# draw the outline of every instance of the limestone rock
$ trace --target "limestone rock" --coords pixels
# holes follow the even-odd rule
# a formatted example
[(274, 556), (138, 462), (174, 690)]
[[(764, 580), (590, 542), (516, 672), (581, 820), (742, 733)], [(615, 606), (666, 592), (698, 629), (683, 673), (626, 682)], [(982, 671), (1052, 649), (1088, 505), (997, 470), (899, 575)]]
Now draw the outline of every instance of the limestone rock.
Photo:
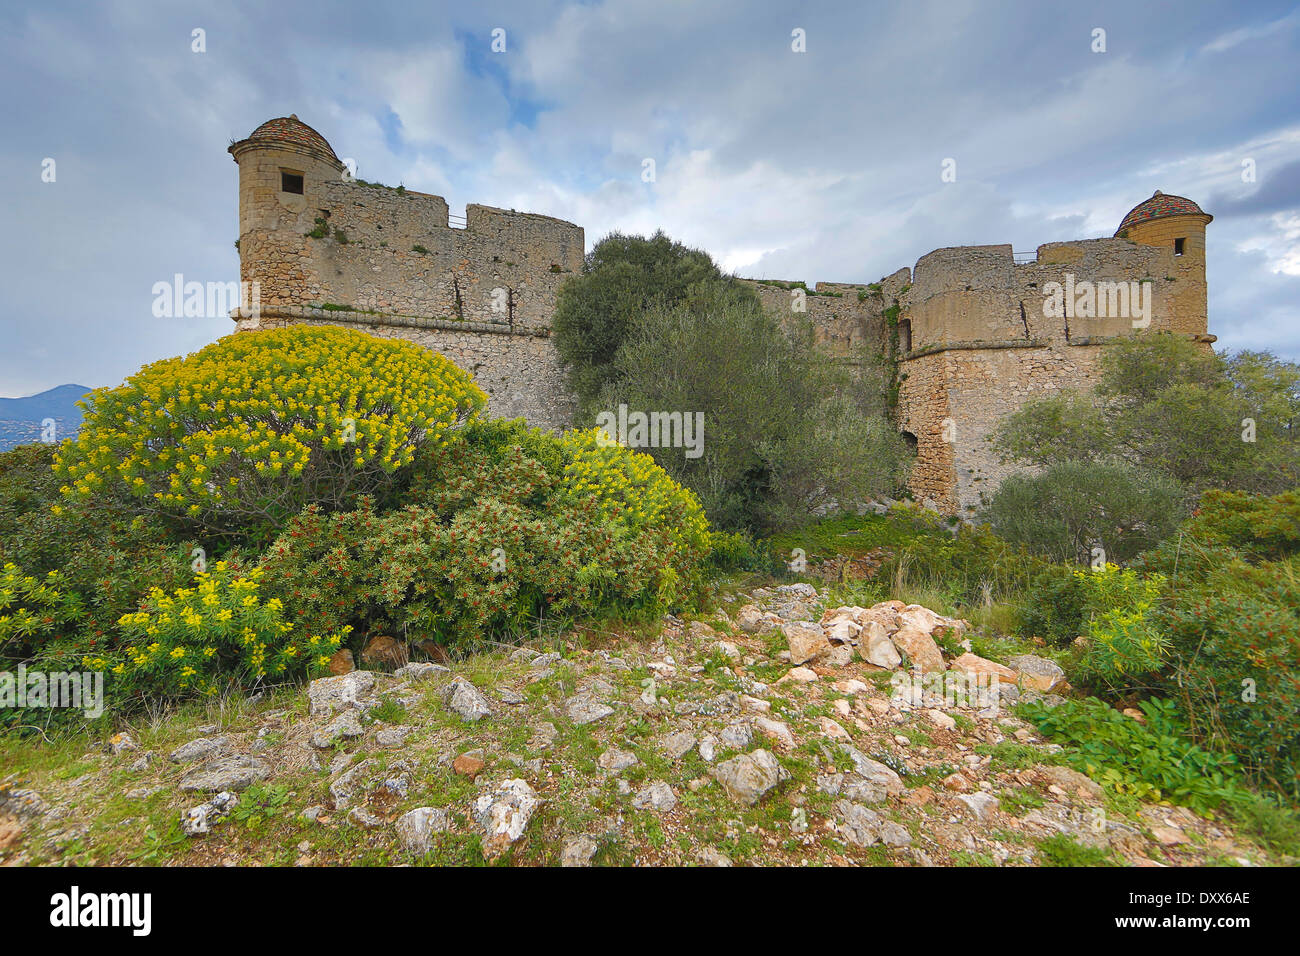
[(907, 828), (894, 821), (885, 820), (879, 824), (878, 829), (881, 842), (890, 846), (909, 846), (912, 842), (912, 837)]
[(836, 828), (849, 842), (859, 846), (870, 846), (880, 841), (879, 827), (881, 819), (878, 813), (860, 804), (843, 799), (836, 802), (834, 808), (841, 818)]
[(1084, 774), (1069, 767), (1050, 765), (1040, 765), (1034, 769), (1034, 775), (1041, 784), (1059, 786), (1063, 791), (1090, 799), (1100, 799), (1103, 793), (1101, 786)]
[(901, 664), (902, 658), (884, 625), (874, 619), (865, 625), (858, 639), (858, 650), (864, 660), (876, 666), (892, 670)]
[(429, 662), (412, 662), (398, 668), (394, 673), (398, 677), (406, 680), (417, 681), (423, 680), (437, 673), (444, 673), (449, 672), (448, 668), (438, 664)]
[(680, 731), (663, 737), (659, 742), (660, 750), (671, 760), (679, 760), (695, 747), (697, 738), (691, 733), (687, 731)]
[(378, 746), (386, 748), (394, 748), (401, 747), (414, 728), (403, 726), (398, 726), (381, 729), (376, 735), (375, 741)]
[(319, 749), (328, 749), (340, 740), (351, 739), (363, 736), (364, 732), (357, 711), (345, 711), (339, 715), (324, 728), (314, 733), (311, 738), (311, 745)]
[(585, 695), (580, 695), (568, 700), (566, 704), (566, 710), (570, 718), (575, 724), (584, 725), (598, 721), (613, 714), (615, 710), (605, 703)]
[(823, 735), (835, 740), (850, 740), (851, 738), (845, 728), (833, 719), (824, 716), (819, 718), (819, 727)]
[(429, 807), (419, 807), (404, 814), (396, 821), (395, 828), (400, 841), (405, 849), (416, 854), (428, 853), (433, 847), (433, 834), (446, 831), (451, 824), (445, 809)]
[(345, 810), (351, 805), (358, 787), (372, 764), (371, 760), (364, 760), (354, 766), (339, 773), (330, 784), (329, 791), (336, 810)]
[(820, 666), (832, 668), (840, 668), (848, 666), (854, 660), (854, 647), (850, 644), (833, 644), (830, 650), (817, 659)]
[(1020, 655), (1008, 659), (1008, 664), (1018, 672), (1020, 684), (1025, 688), (1046, 694), (1066, 679), (1062, 668), (1053, 661), (1034, 655)]
[(243, 755), (236, 755), (212, 759), (187, 773), (180, 782), (179, 787), (183, 792), (217, 793), (224, 791), (241, 792), (257, 781), (263, 780), (270, 776), (270, 768), (259, 758)]
[(898, 774), (887, 766), (863, 754), (849, 744), (841, 744), (840, 748), (850, 759), (854, 767), (854, 772), (864, 779), (890, 793), (901, 793), (904, 787)]
[(609, 748), (597, 758), (597, 762), (600, 767), (611, 772), (618, 772), (638, 763), (638, 759), (634, 753), (616, 748)]
[(307, 689), (310, 703), (309, 712), (311, 716), (327, 715), (337, 711), (352, 709), (367, 710), (374, 704), (370, 697), (377, 679), (371, 671), (353, 671), (344, 675), (313, 680)]
[(754, 722), (759, 731), (786, 750), (792, 750), (795, 746), (795, 740), (789, 726), (783, 722), (763, 717), (757, 717)]
[(925, 711), (925, 715), (930, 722), (937, 728), (942, 730), (951, 731), (956, 730), (956, 723), (953, 717), (937, 709), (929, 709)]
[(671, 787), (664, 781), (654, 781), (642, 789), (633, 799), (633, 806), (638, 809), (652, 809), (662, 813), (670, 812), (677, 804), (677, 797)]
[(189, 837), (210, 832), (212, 825), (230, 812), (239, 802), (237, 794), (227, 791), (221, 791), (206, 802), (188, 810), (182, 815), (181, 826), (183, 833)]
[(732, 723), (723, 728), (719, 734), (719, 738), (724, 747), (731, 749), (742, 750), (750, 745), (753, 739), (753, 732), (751, 724), (746, 720), (741, 720)]
[(736, 615), (736, 624), (743, 631), (747, 633), (758, 633), (767, 629), (770, 625), (768, 617), (753, 604), (741, 606)]
[(171, 753), (169, 759), (175, 763), (187, 763), (211, 757), (220, 753), (225, 747), (228, 739), (224, 736), (195, 739), (179, 747)]
[(970, 652), (966, 652), (953, 660), (948, 669), (974, 675), (987, 676), (996, 676), (1000, 682), (1014, 683), (1017, 678), (1017, 672), (1006, 666), (978, 656)]
[(713, 867), (732, 867), (733, 863), (730, 858), (715, 847), (707, 846), (699, 850), (698, 859), (701, 865)]
[(564, 845), (561, 852), (561, 867), (586, 867), (590, 865), (598, 849), (598, 844), (591, 836), (583, 834), (568, 840)]
[(979, 792), (968, 794), (959, 794), (957, 799), (962, 802), (979, 822), (987, 822), (999, 805), (997, 798), (988, 793)]
[(499, 855), (523, 834), (541, 801), (525, 780), (515, 778), (506, 780), (489, 792), (481, 794), (473, 804), (474, 816), (484, 835), (484, 855), (491, 858)]
[(760, 749), (724, 761), (713, 768), (712, 774), (732, 800), (751, 806), (755, 804), (767, 793), (782, 781), (788, 778), (789, 774), (769, 751)]
[(894, 646), (909, 659), (913, 666), (919, 668), (922, 674), (945, 670), (945, 666), (942, 655), (936, 643), (929, 634), (914, 627), (904, 625), (891, 635)]
[(787, 622), (780, 626), (787, 640), (792, 664), (799, 665), (818, 657), (830, 650), (830, 645), (821, 626), (810, 622)]
[(828, 640), (834, 644), (841, 644), (856, 643), (863, 627), (850, 617), (836, 617), (829, 623), (823, 623), (824, 632)]
[(474, 722), (491, 715), (491, 708), (486, 698), (472, 683), (462, 677), (457, 677), (443, 690), (443, 699), (449, 709), (468, 722)]

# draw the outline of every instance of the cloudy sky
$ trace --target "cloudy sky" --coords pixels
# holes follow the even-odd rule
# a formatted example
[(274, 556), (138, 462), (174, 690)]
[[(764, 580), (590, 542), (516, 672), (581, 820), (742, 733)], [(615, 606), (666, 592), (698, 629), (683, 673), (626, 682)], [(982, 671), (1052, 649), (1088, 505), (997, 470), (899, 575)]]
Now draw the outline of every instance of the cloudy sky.
[[(589, 246), (609, 230), (666, 233), (708, 251), (741, 276), (871, 282), (937, 247), (1008, 242), (1026, 252), (1043, 242), (1112, 235), (1124, 212), (1157, 189), (1192, 197), (1217, 218), (1209, 228), (1210, 329), (1227, 349), (1266, 348), (1300, 361), (1300, 10), (1292, 3), (1112, 2), (1062, 5), (1037, 2), (688, 0), (482, 3), (231, 2), (196, 4), (142, 0), (90, 3), (43, 2), (0, 7), (0, 96), (6, 104), (0, 163), (5, 227), (0, 232), (0, 396), (26, 395), (60, 383), (114, 385), (145, 362), (193, 350), (231, 331), (230, 319), (153, 318), (153, 285), (178, 273), (201, 282), (237, 279), (237, 169), (225, 147), (270, 117), (296, 113), (357, 164), (360, 177), (445, 195), (456, 214), (470, 201), (549, 214), (584, 225)], [(941, 163), (956, 160), (956, 182), (941, 182)], [(646, 158), (655, 159), (656, 182), (641, 182)], [(807, 52), (792, 51), (793, 30), (804, 30)], [(490, 49), (496, 28), (505, 30), (505, 53)], [(47, 159), (54, 159), (55, 181), (42, 181)], [(1104, 30), (1105, 52), (1093, 52), (1097, 29)], [(194, 52), (194, 30), (202, 29), (205, 51)]]

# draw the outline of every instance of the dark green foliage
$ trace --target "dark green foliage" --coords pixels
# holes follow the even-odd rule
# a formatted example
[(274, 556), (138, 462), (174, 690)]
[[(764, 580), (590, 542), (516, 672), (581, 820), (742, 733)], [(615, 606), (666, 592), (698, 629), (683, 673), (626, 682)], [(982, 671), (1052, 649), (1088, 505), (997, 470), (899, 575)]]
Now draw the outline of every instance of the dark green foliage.
[(732, 286), (736, 295), (747, 294), (756, 301), (753, 292), (726, 278), (706, 252), (687, 248), (659, 232), (649, 238), (612, 233), (599, 241), (585, 257), (582, 274), (567, 281), (559, 290), (553, 322), (554, 342), (562, 360), (569, 368), (570, 383), (585, 408), (596, 401), (602, 387), (616, 376), (613, 359), (641, 314), (654, 304), (669, 306), (678, 304), (703, 285), (716, 284)]
[(1016, 713), (1034, 722), (1043, 734), (1066, 745), (1065, 760), (1106, 787), (1150, 801), (1169, 800), (1201, 811), (1213, 809), (1242, 791), (1235, 757), (1202, 748), (1191, 741), (1178, 718), (1175, 706), (1167, 701), (1152, 699), (1141, 703), (1145, 725), (1094, 698), (1069, 700), (1052, 707), (1037, 703), (1019, 705)]
[(1146, 471), (1162, 473), (1186, 486), (1192, 494), (1213, 487), (1270, 494), (1300, 485), (1300, 367), (1264, 353), (1242, 353), (1228, 361), (1182, 337), (1156, 333), (1117, 343), (1103, 352), (1099, 365), (1101, 375), (1095, 396), (1067, 392), (1027, 404), (1001, 422), (994, 442), (1003, 459), (1044, 466), (1070, 461), (1090, 462), (1127, 461)]
[(884, 385), (874, 366), (846, 366), (829, 361), (814, 346), (809, 328), (790, 333), (747, 292), (739, 294), (729, 286), (715, 285), (699, 290), (679, 306), (651, 306), (630, 331), (616, 357), (617, 377), (602, 389), (600, 407), (610, 411), (625, 403), (630, 409), (703, 412), (704, 436), (700, 457), (688, 457), (684, 448), (647, 449), (674, 478), (696, 491), (713, 523), (726, 528), (762, 531), (806, 522), (815, 511), (894, 492), (902, 480), (905, 445), (883, 414)]
[(1103, 548), (1105, 560), (1122, 563), (1169, 536), (1189, 511), (1182, 486), (1162, 473), (1145, 471), (1126, 463), (1067, 461), (1051, 465), (1037, 474), (1013, 475), (1003, 481), (982, 516), (1001, 537), (1050, 559), (1067, 563), (1090, 562), (1095, 547)]
[(14, 641), (0, 649), (0, 657), (8, 661), (25, 660), (40, 652), (71, 659), (83, 653), (111, 648), (118, 618), (135, 609), (141, 597), (153, 586), (169, 588), (187, 585), (191, 579), (191, 549), (198, 544), (179, 537), (162, 522), (146, 523), (99, 509), (94, 510), (65, 504), (50, 466), (54, 447), (30, 444), (0, 454), (0, 564), (11, 561), (25, 574), (43, 581), (51, 570), (61, 573), (61, 589), (78, 601), (78, 611), (60, 616), (56, 626), (38, 642)]
[(1021, 623), (1021, 633), (1026, 636), (1037, 636), (1054, 645), (1065, 647), (1085, 632), (1088, 611), (1086, 586), (1070, 567), (1050, 564), (1038, 574), (1025, 594)]
[(1211, 491), (1204, 496), (1197, 515), (1185, 525), (1181, 534), (1143, 557), (1141, 567), (1168, 575), (1171, 587), (1156, 619), (1168, 634), (1171, 661), (1158, 680), (1158, 689), (1177, 702), (1197, 737), (1234, 751), (1247, 771), (1295, 798), (1300, 795), (1300, 529), (1295, 523), (1298, 496), (1294, 491), (1266, 498)]

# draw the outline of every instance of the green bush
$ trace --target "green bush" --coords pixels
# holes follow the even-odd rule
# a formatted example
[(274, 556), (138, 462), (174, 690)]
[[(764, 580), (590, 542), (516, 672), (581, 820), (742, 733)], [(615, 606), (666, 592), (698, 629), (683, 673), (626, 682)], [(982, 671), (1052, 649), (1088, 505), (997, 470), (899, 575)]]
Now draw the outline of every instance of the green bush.
[(1139, 567), (1166, 575), (1171, 585), (1155, 619), (1169, 639), (1168, 664), (1153, 684), (1177, 704), (1197, 737), (1233, 751), (1249, 774), (1295, 798), (1300, 791), (1300, 639), (1300, 549), (1296, 548), (1296, 493), (1288, 492), (1268, 497), (1209, 491), (1202, 498), (1196, 515), (1184, 525), (1179, 535), (1140, 557)]
[[(263, 557), (268, 577), (308, 637), (355, 625), (359, 639), (380, 634), (452, 644), (523, 631), (542, 619), (568, 613), (650, 615), (691, 596), (709, 547), (708, 529), (695, 497), (671, 481), (648, 457), (601, 443), (593, 432), (579, 432), (560, 437), (507, 425), (469, 429), (459, 443), (423, 465), (412, 487), (413, 505), (379, 514), (367, 498), (354, 511), (330, 514), (311, 506), (292, 521)], [(505, 444), (513, 435), (523, 443)]]
[(556, 349), (568, 369), (569, 380), (584, 410), (591, 410), (603, 387), (618, 378), (615, 356), (643, 313), (654, 304), (673, 306), (709, 286), (727, 286), (734, 295), (756, 299), (755, 293), (725, 276), (706, 252), (687, 248), (658, 231), (653, 237), (630, 236), (614, 232), (597, 242), (585, 257), (582, 273), (567, 280), (559, 291), (552, 325)]
[(0, 660), (22, 661), (31, 658), (37, 649), (78, 626), (85, 613), (84, 603), (79, 595), (67, 588), (64, 575), (52, 570), (42, 578), (24, 574), (13, 562), (7, 562), (0, 569)]
[(0, 453), (0, 563), (13, 563), (26, 575), (43, 582), (54, 572), (70, 604), (46, 627), (21, 639), (0, 640), (0, 663), (29, 660), (53, 640), (66, 652), (78, 654), (113, 646), (115, 625), (122, 614), (133, 611), (151, 586), (178, 587), (190, 580), (191, 553), (196, 543), (179, 537), (163, 522), (148, 522), (74, 504), (62, 504), (58, 480), (51, 470), (54, 448), (35, 444)]
[(1292, 490), (1268, 497), (1216, 489), (1204, 494), (1193, 517), (1184, 527), (1184, 533), (1204, 545), (1231, 547), (1254, 559), (1272, 560), (1300, 553), (1300, 490)]
[[(1000, 422), (993, 443), (1004, 460), (1046, 467), (1069, 462), (1098, 464), (1125, 462), (1141, 472), (1161, 475), (1195, 494), (1212, 487), (1273, 494), (1300, 485), (1300, 367), (1265, 353), (1242, 352), (1228, 361), (1184, 337), (1157, 332), (1117, 342), (1105, 349), (1099, 361), (1100, 380), (1094, 394), (1061, 393), (1027, 403)], [(1091, 497), (1108, 503), (1105, 486), (1095, 486)]]
[(1035, 563), (1023, 550), (998, 537), (985, 525), (951, 524), (949, 520), (928, 509), (900, 502), (891, 509), (888, 520), (894, 524), (897, 539), (879, 572), (895, 592), (935, 592), (944, 595), (953, 606), (975, 606), (1005, 599), (1017, 594), (1028, 585)]
[(1099, 783), (1121, 793), (1149, 802), (1168, 800), (1203, 812), (1217, 807), (1226, 801), (1243, 795), (1235, 759), (1230, 755), (1204, 749), (1190, 740), (1171, 702), (1153, 699), (1141, 702), (1145, 725), (1094, 698), (1067, 700), (1052, 707), (1037, 702), (1018, 705), (1017, 713), (1035, 723), (1043, 734), (1065, 745), (1067, 762)]
[(1199, 584), (1180, 579), (1157, 621), (1167, 631), (1172, 664), (1157, 685), (1180, 705), (1197, 736), (1237, 752), (1247, 771), (1300, 798), (1300, 559), (1294, 558), (1253, 567), (1240, 560), (1218, 567)]
[(611, 416), (621, 404), (633, 411), (664, 411), (703, 416), (703, 436), (698, 448), (665, 447), (648, 449), (658, 463), (678, 481), (696, 491), (712, 521), (723, 528), (763, 533), (807, 523), (815, 514), (841, 510), (881, 495), (896, 493), (905, 473), (906, 444), (883, 412), (884, 382), (828, 358), (815, 346), (810, 327), (787, 329), (751, 295), (739, 296), (726, 286), (711, 286), (678, 305), (647, 308), (628, 333), (614, 360), (619, 374), (600, 392), (600, 407)]
[(1078, 568), (1051, 563), (1036, 575), (1024, 595), (1019, 633), (1027, 637), (1038, 637), (1051, 644), (1058, 646), (1068, 645), (1085, 633), (1089, 614), (1085, 579), (1081, 575)]
[(1123, 463), (1069, 461), (1052, 465), (1037, 473), (1008, 476), (999, 486), (982, 516), (999, 536), (1051, 560), (1067, 563), (1088, 563), (1095, 547), (1103, 548), (1106, 561), (1125, 562), (1172, 534), (1188, 511), (1182, 487), (1175, 481), (1156, 472), (1145, 472)]

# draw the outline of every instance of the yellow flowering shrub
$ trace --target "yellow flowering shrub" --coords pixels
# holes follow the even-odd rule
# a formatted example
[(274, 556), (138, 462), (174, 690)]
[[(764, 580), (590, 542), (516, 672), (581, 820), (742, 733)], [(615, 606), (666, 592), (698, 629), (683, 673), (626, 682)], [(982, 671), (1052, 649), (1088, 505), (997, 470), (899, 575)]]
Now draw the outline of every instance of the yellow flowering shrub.
[(321, 672), (351, 629), (345, 627), (335, 634), (299, 635), (295, 624), (286, 620), (280, 599), (263, 600), (259, 592), (262, 570), (256, 568), (241, 576), (227, 562), (215, 562), (210, 572), (197, 574), (195, 586), (167, 592), (154, 588), (137, 611), (121, 617), (117, 651), (83, 656), (82, 667), (111, 673), (115, 691), (166, 697), (178, 697), (213, 693), (230, 684), (246, 687), (265, 681), (276, 683)]
[(53, 465), (64, 495), (74, 499), (110, 494), (120, 506), (143, 513), (170, 515), (213, 534), (237, 535), (278, 526), (310, 502), (343, 507), (360, 494), (380, 492), (395, 485), (422, 447), (445, 447), (455, 429), (484, 409), (487, 398), (467, 374), (443, 356), (415, 344), (333, 326), (296, 326), (230, 335), (190, 355), (149, 364), (119, 387), (91, 393), (80, 435), (63, 443)]
[(696, 495), (672, 479), (649, 454), (632, 451), (612, 441), (603, 429), (566, 431), (560, 441), (567, 460), (561, 482), (555, 493), (556, 502), (574, 506), (591, 500), (602, 521), (622, 528), (633, 535), (649, 530), (666, 531), (676, 547), (694, 560), (701, 560), (709, 551), (708, 521)]

